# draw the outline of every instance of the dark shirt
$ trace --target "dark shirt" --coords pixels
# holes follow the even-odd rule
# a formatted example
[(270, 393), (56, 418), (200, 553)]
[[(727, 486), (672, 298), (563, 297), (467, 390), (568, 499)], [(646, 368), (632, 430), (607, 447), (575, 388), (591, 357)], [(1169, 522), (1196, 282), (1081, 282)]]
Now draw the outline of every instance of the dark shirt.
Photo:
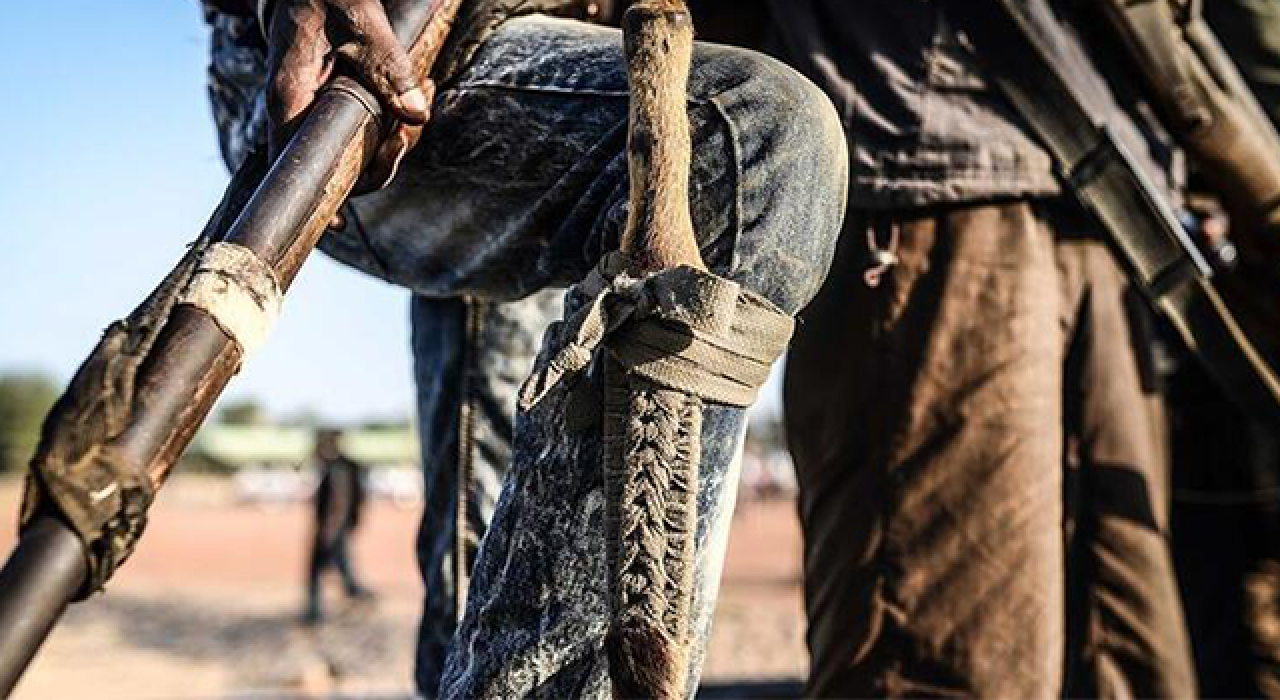
[(322, 475), (315, 494), (315, 502), (317, 531), (322, 537), (331, 536), (342, 529), (354, 527), (358, 523), (365, 498), (365, 493), (360, 465), (344, 457), (341, 457), (321, 463)]
[[(851, 207), (901, 207), (1056, 194), (1059, 189), (1052, 162), (1019, 116), (990, 83), (970, 41), (947, 20), (965, 11), (965, 2), (987, 2), (992, 0), (941, 2), (937, 0), (768, 0), (778, 31), (778, 49), (782, 57), (817, 83), (832, 99), (842, 117), (849, 140), (851, 163)], [(1098, 68), (1092, 47), (1085, 48), (1071, 22), (1057, 16), (1052, 0), (1025, 0), (1043, 8), (1047, 26), (1065, 53), (1064, 69), (1083, 84), (1101, 120), (1114, 126), (1129, 147), (1142, 154), (1158, 182), (1169, 182), (1176, 163), (1163, 135), (1137, 127), (1132, 106), (1115, 97)]]
[(942, 10), (944, 3), (925, 0), (771, 0), (784, 58), (825, 89), (843, 118), (851, 149), (851, 206), (915, 206), (1017, 195), (1049, 194), (1058, 191), (1049, 157), (1027, 134), (1010, 108), (989, 88), (966, 42), (950, 27)]
[[(945, 13), (964, 12), (964, 3), (929, 0), (694, 0), (692, 7), (703, 17), (730, 4), (744, 25), (757, 23), (767, 4), (774, 32), (765, 46), (812, 79), (830, 96), (843, 120), (851, 149), (850, 206), (868, 208), (913, 207), (1027, 196), (1048, 196), (1061, 192), (1051, 160), (1016, 113), (991, 85), (964, 34), (951, 26)], [(260, 38), (251, 35), (254, 23), (210, 13), (214, 31), (214, 57), (210, 80), (216, 118), (227, 162), (237, 165), (251, 143), (261, 141), (266, 111), (259, 91), (263, 72)], [(1115, 96), (1068, 22), (1054, 28), (1067, 55), (1064, 68), (1079, 81), (1098, 106), (1099, 120), (1112, 125), (1158, 184), (1178, 181), (1179, 165), (1165, 135), (1130, 117), (1141, 110)], [(536, 12), (582, 17), (622, 1), (599, 4), (584, 0), (472, 0), (464, 4), (436, 75), (445, 79), (455, 74), (494, 27), (509, 17)], [(1053, 0), (1025, 0), (1049, 9)]]

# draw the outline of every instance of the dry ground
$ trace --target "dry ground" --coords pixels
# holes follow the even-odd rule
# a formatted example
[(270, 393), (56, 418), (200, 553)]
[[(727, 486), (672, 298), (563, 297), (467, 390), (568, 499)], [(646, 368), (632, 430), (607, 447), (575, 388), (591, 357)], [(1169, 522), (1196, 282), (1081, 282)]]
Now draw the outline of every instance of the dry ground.
[[(14, 695), (17, 700), (160, 700), (256, 698), (410, 698), (412, 647), (421, 592), (412, 554), (417, 512), (379, 503), (371, 509), (355, 545), (357, 567), (381, 596), (375, 604), (335, 609), (334, 619), (313, 631), (296, 625), (308, 530), (306, 505), (271, 508), (234, 505), (226, 482), (187, 476), (174, 481), (157, 504), (145, 541), (105, 595), (73, 607), (45, 646)], [(799, 584), (799, 538), (792, 502), (784, 500), (741, 506), (736, 518), (707, 666), (707, 697), (758, 697), (792, 693), (806, 666)], [(0, 518), (16, 512), (17, 490), (13, 483), (0, 484)], [(12, 543), (12, 527), (0, 527), (0, 550), (7, 554)]]

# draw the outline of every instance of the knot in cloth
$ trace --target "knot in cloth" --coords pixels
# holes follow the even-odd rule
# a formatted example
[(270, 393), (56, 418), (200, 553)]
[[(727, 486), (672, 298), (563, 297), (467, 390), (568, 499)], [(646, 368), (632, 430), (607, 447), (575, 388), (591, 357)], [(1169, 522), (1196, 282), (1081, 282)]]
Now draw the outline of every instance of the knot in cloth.
[(241, 362), (260, 346), (278, 317), (282, 298), (280, 285), (273, 269), (250, 249), (233, 243), (219, 242), (208, 247), (198, 261), (196, 268), (180, 302), (203, 310), (236, 343), (240, 351)]
[(621, 252), (608, 253), (591, 273), (569, 292), (569, 315), (548, 328), (533, 372), (520, 390), (520, 408), (528, 411), (561, 382), (573, 378), (586, 369), (602, 346), (624, 369), (658, 385), (719, 403), (744, 407), (753, 403), (775, 360), (784, 352), (794, 328), (794, 320), (766, 299), (735, 282), (692, 267), (682, 266), (638, 278), (629, 275)]

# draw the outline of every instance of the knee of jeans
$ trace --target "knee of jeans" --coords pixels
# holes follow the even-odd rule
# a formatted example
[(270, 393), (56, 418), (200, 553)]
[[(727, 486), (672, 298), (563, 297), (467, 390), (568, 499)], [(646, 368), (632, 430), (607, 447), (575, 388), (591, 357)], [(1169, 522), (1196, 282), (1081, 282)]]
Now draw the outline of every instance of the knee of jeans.
[(818, 87), (790, 67), (763, 55), (745, 54), (734, 59), (742, 79), (722, 107), (733, 124), (739, 154), (741, 238), (736, 248), (732, 276), (790, 313), (796, 313), (816, 295), (830, 265), (844, 217), (848, 184), (848, 153), (843, 124), (829, 98)]

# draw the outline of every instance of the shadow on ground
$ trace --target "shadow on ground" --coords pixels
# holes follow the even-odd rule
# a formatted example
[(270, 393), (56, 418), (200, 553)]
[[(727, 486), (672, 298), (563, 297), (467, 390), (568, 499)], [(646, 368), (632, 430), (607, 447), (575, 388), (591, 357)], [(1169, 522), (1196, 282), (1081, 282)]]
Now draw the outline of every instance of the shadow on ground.
[[(378, 680), (383, 687), (389, 674), (401, 674), (408, 684), (415, 627), (413, 616), (398, 615), (375, 605), (353, 605), (338, 609), (322, 624), (313, 628), (301, 625), (295, 610), (236, 610), (192, 600), (159, 599), (113, 594), (70, 609), (62, 625), (84, 632), (99, 631), (114, 643), (167, 656), (179, 662), (213, 664), (234, 670), (235, 686), (244, 689), (229, 696), (241, 700), (264, 698), (308, 697), (411, 700), (407, 695), (333, 692), (331, 683), (360, 688), (366, 681)], [(785, 679), (753, 680), (710, 679), (698, 690), (698, 700), (764, 700), (801, 697), (801, 681)], [(295, 694), (292, 690), (318, 674), (330, 688), (329, 692)]]
[(104, 626), (120, 644), (193, 662), (215, 663), (233, 669), (237, 680), (248, 687), (287, 685), (321, 667), (333, 678), (352, 678), (367, 674), (385, 677), (388, 667), (403, 667), (415, 634), (413, 621), (386, 614), (375, 605), (348, 606), (332, 614), (324, 623), (313, 627), (302, 626), (295, 611), (251, 611), (214, 608), (192, 601), (159, 600), (113, 595), (70, 609), (64, 624), (73, 627)]

